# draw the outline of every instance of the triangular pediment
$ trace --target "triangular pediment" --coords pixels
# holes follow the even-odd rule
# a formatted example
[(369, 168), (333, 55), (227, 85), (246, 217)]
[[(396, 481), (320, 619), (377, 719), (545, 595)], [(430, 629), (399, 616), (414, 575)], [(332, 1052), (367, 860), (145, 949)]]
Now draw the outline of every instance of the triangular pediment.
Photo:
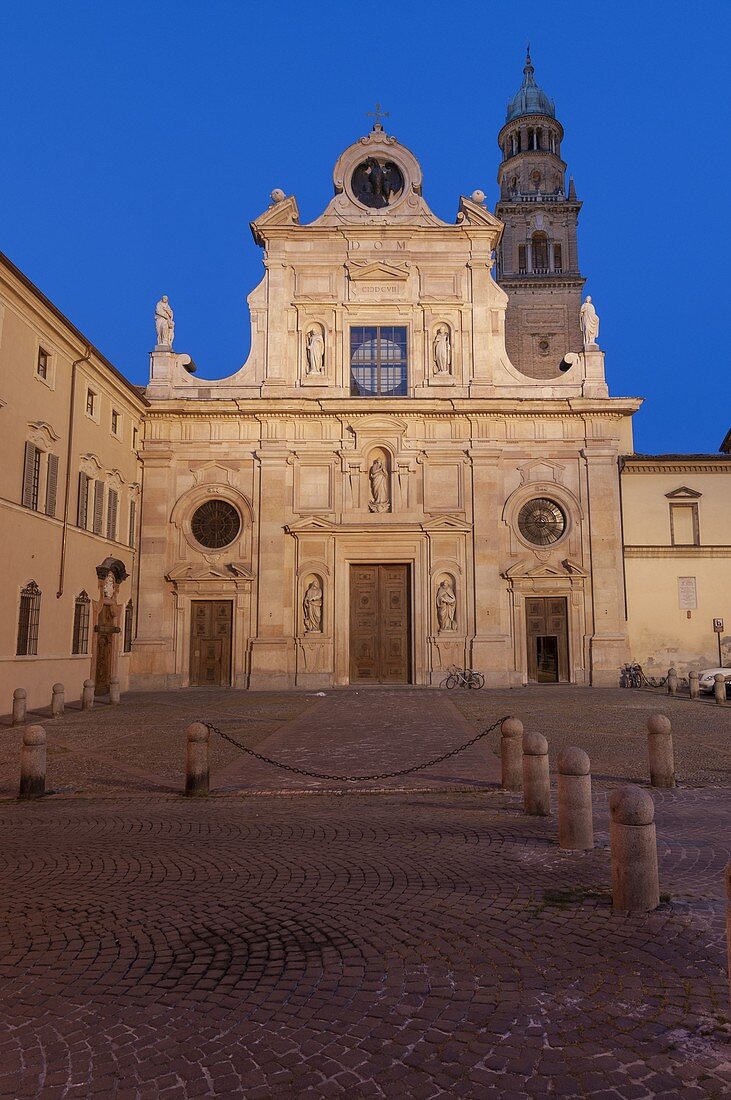
[(269, 229), (286, 228), (299, 224), (299, 212), (295, 196), (289, 196), (273, 204), (258, 218), (249, 224), (256, 244), (263, 245), (265, 241), (266, 233)]
[(468, 532), (472, 530), (471, 525), (466, 522), (461, 518), (449, 515), (443, 515), (426, 521), (421, 526), (422, 530), (429, 533), (437, 533), (446, 531), (451, 532)]
[(339, 526), (326, 518), (321, 516), (307, 516), (294, 521), (283, 528), (288, 533), (294, 534), (304, 532), (310, 532), (325, 531), (329, 532), (339, 530)]
[(527, 560), (523, 559), (504, 571), (503, 575), (508, 579), (522, 579), (538, 580), (557, 579), (566, 580), (567, 576), (586, 578), (588, 574), (579, 565), (567, 559), (561, 562), (559, 567), (542, 563), (531, 565)]
[(672, 500), (696, 500), (701, 497), (702, 493), (686, 486), (682, 486), (674, 490), (665, 494), (666, 498)]
[(405, 281), (409, 275), (409, 266), (405, 264), (391, 264), (380, 261), (368, 263), (361, 263), (354, 261), (348, 264), (349, 278), (353, 281), (375, 280), (380, 282), (387, 281)]
[(211, 564), (207, 562), (192, 563), (188, 562), (181, 562), (173, 566), (166, 575), (166, 579), (171, 582), (188, 581), (205, 581), (238, 580), (236, 579), (253, 580), (253, 574), (243, 563), (233, 562), (218, 564)]

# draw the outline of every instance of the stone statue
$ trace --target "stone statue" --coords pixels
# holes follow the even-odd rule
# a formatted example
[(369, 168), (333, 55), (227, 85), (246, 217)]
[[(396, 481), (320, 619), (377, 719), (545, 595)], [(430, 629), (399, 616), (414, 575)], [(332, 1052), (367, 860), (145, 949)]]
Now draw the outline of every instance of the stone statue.
[(587, 296), (581, 307), (580, 314), (580, 322), (585, 347), (597, 344), (599, 329), (599, 318), (593, 305), (591, 296)]
[(113, 572), (109, 571), (104, 578), (103, 589), (103, 594), (104, 598), (110, 599), (114, 596), (115, 584), (115, 578)]
[(456, 612), (456, 597), (450, 581), (445, 578), (439, 584), (436, 595), (436, 602), (438, 623), (440, 631), (452, 631), (456, 630), (455, 612)]
[(316, 578), (311, 581), (306, 590), (303, 601), (303, 613), (305, 632), (322, 632), (322, 615), (323, 593), (319, 580)]
[(390, 500), (388, 472), (381, 458), (377, 457), (370, 467), (369, 476), (371, 491), (369, 505), (369, 512), (381, 513), (390, 511)]
[(323, 373), (324, 356), (325, 346), (324, 340), (320, 328), (314, 328), (308, 332), (307, 343), (308, 375), (319, 375)]
[(451, 349), (450, 343), (449, 330), (444, 326), (438, 326), (434, 339), (434, 351), (435, 373), (441, 375), (450, 373)]
[(157, 340), (158, 347), (163, 346), (172, 348), (174, 336), (174, 316), (167, 295), (163, 295), (161, 299), (157, 303), (155, 309), (155, 317)]

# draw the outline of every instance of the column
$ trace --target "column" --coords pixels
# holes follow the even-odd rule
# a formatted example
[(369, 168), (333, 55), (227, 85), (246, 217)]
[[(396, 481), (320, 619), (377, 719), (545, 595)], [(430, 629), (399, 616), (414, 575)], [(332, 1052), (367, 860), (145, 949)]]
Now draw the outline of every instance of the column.
[(498, 527), (503, 503), (499, 474), (499, 461), (502, 451), (496, 447), (477, 443), (470, 451), (472, 466), (474, 634), (471, 647), (471, 664), (474, 669), (483, 673), (488, 687), (509, 686), (514, 663), (512, 654), (509, 604), (505, 583), (500, 575), (500, 540)]

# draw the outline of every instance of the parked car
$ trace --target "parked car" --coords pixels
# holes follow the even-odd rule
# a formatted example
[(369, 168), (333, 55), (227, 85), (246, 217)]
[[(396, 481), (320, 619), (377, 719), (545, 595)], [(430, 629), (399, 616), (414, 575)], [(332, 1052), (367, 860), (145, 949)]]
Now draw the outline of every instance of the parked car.
[(731, 689), (731, 668), (719, 668), (705, 669), (699, 673), (699, 687), (701, 692), (712, 693), (714, 690), (714, 679), (716, 674), (720, 673), (724, 674), (727, 696)]

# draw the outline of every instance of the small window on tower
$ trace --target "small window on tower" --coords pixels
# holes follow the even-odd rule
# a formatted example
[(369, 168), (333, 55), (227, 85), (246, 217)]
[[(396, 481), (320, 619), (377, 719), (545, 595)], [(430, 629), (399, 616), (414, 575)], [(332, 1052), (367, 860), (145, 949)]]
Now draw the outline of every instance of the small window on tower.
[(534, 273), (545, 274), (548, 270), (548, 244), (547, 235), (543, 232), (535, 232), (532, 238), (532, 255), (533, 263), (532, 265)]
[(518, 250), (518, 267), (520, 275), (526, 273), (526, 245), (519, 245)]
[(563, 272), (562, 259), (562, 248), (560, 243), (556, 243), (554, 246), (554, 271), (559, 274)]

